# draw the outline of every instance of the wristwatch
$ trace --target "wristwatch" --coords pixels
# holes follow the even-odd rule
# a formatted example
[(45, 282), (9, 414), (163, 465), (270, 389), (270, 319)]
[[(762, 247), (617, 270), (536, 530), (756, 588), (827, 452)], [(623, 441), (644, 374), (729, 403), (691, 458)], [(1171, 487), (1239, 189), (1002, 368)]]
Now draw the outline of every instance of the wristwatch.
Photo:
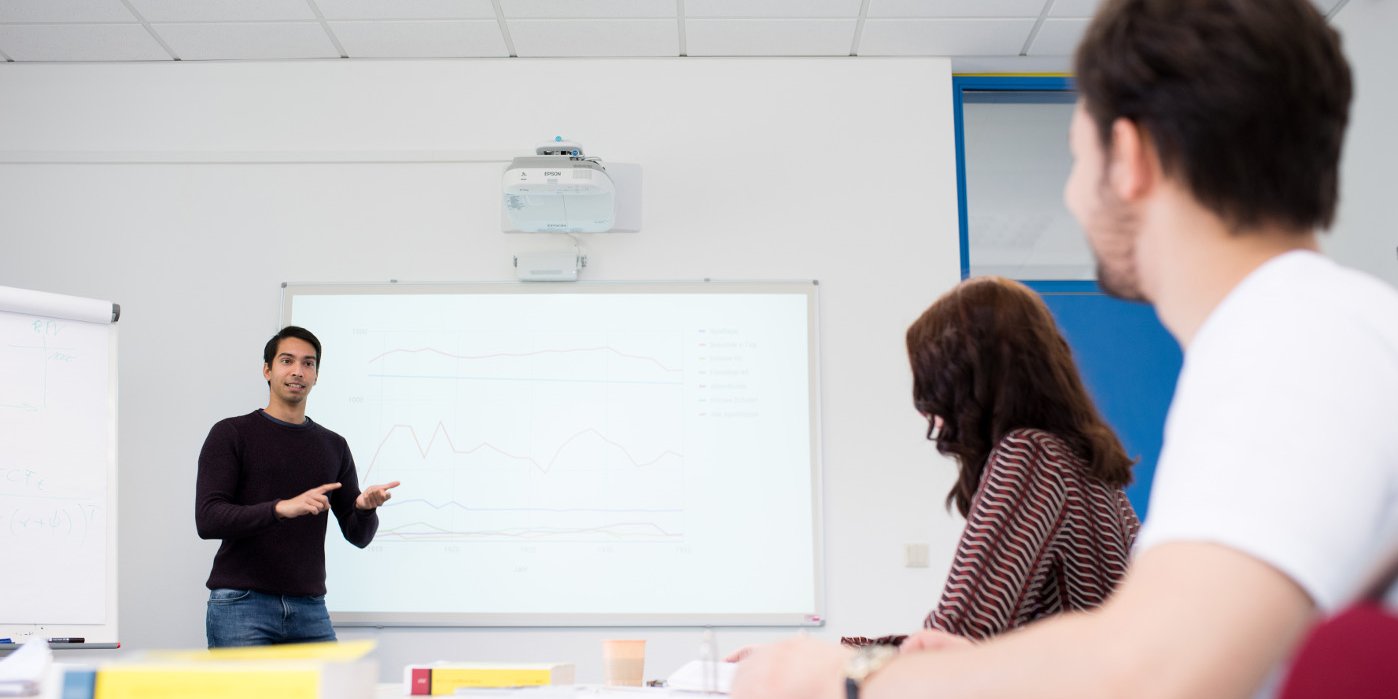
[(859, 699), (861, 687), (867, 679), (898, 655), (898, 647), (889, 645), (871, 645), (861, 647), (847, 661), (845, 667), (845, 693), (846, 699)]

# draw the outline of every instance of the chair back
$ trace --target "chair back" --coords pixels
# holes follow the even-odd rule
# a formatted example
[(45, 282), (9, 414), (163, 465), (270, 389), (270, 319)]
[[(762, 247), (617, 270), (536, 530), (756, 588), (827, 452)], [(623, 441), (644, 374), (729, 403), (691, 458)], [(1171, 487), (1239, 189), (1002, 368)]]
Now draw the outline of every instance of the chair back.
[(1398, 696), (1398, 613), (1385, 608), (1383, 601), (1384, 594), (1398, 577), (1398, 554), (1365, 586), (1359, 601), (1339, 614), (1316, 625), (1305, 639), (1293, 659), (1280, 695), (1281, 699), (1392, 699)]

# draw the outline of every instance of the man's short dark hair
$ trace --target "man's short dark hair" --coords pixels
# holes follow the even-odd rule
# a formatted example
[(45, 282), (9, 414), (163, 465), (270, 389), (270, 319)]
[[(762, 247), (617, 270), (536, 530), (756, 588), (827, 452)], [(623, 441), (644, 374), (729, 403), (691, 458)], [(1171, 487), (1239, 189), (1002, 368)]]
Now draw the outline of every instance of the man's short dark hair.
[(1123, 117), (1141, 126), (1166, 174), (1184, 183), (1194, 197), (1236, 231), (1273, 224), (1298, 233), (1331, 226), (1338, 199), (1338, 167), (1352, 91), (1350, 70), (1342, 54), (1340, 38), (1309, 0), (1106, 0), (1087, 30), (1075, 56), (1076, 87), (1105, 147), (1111, 144), (1112, 123)]
[(298, 326), (286, 326), (270, 339), (264, 347), (264, 364), (270, 365), (277, 352), (280, 343), (283, 339), (290, 338), (300, 339), (312, 345), (315, 351), (317, 369), (320, 365), (322, 348), (320, 341), (310, 331)]

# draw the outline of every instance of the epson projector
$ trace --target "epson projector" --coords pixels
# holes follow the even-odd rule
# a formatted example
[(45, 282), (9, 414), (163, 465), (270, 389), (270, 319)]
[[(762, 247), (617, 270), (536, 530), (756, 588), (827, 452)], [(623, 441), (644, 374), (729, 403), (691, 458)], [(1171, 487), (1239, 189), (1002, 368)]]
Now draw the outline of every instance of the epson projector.
[[(511, 226), (519, 231), (530, 232), (590, 233), (610, 231), (616, 222), (615, 185), (600, 161), (582, 157), (581, 149), (569, 144), (572, 148), (560, 154), (543, 154), (548, 149), (542, 145), (538, 150), (541, 155), (516, 157), (505, 172), (503, 183), (504, 207)], [(557, 147), (565, 144), (546, 144)]]

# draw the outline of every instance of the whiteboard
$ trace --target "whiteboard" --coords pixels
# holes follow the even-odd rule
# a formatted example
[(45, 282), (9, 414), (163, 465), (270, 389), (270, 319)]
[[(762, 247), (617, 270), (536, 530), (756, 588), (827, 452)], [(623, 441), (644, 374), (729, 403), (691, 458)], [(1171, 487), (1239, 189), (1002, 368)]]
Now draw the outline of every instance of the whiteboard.
[(0, 598), (0, 636), (18, 642), (27, 637), (82, 637), (89, 643), (117, 643), (116, 453), (117, 311), (112, 303), (0, 286), (0, 553), (4, 593)]
[(817, 285), (806, 283), (659, 283), (286, 285), (282, 318), (316, 333), (324, 347), (318, 382), (308, 402), (307, 416), (348, 439), (362, 485), (403, 481), (380, 513), (378, 536), (365, 551), (350, 546), (332, 530), (327, 542), (327, 603), (336, 625), (815, 625), (823, 620), (818, 420)]

